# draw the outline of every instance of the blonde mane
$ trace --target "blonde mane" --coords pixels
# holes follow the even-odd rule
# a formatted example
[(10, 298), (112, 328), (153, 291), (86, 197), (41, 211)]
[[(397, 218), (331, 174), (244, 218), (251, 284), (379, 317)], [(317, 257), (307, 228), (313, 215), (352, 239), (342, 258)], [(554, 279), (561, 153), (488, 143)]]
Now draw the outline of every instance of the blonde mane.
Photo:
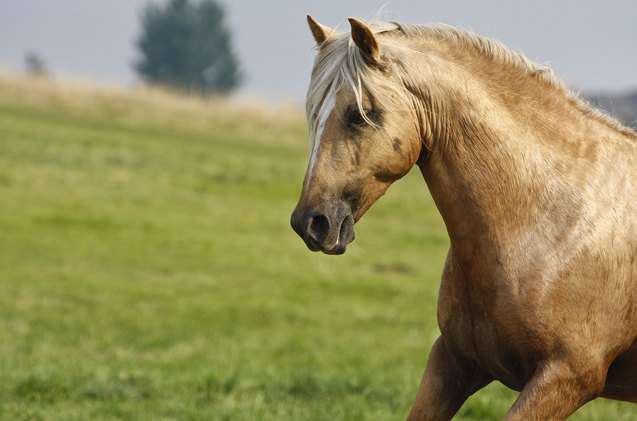
[[(595, 108), (568, 88), (556, 77), (548, 66), (535, 64), (520, 52), (513, 51), (497, 41), (443, 24), (425, 25), (411, 25), (394, 22), (376, 22), (367, 23), (376, 35), (382, 51), (392, 60), (400, 56), (401, 49), (405, 49), (404, 38), (434, 40), (438, 42), (472, 51), (489, 62), (496, 63), (522, 72), (542, 85), (562, 95), (567, 101), (586, 115), (626, 135), (637, 137), (634, 131), (622, 125), (618, 120)], [(383, 77), (383, 74), (370, 67), (348, 33), (340, 33), (332, 36), (320, 48), (314, 66), (312, 77), (307, 96), (306, 108), (311, 136), (311, 147), (314, 147), (314, 138), (323, 114), (327, 111), (326, 100), (335, 96), (336, 92), (346, 84), (354, 93), (359, 111), (369, 124), (374, 124), (367, 119), (363, 110), (363, 91), (380, 104), (389, 92), (405, 89), (393, 80)], [(396, 72), (405, 72), (406, 66), (395, 66)], [(404, 74), (399, 79), (408, 79), (410, 75)]]

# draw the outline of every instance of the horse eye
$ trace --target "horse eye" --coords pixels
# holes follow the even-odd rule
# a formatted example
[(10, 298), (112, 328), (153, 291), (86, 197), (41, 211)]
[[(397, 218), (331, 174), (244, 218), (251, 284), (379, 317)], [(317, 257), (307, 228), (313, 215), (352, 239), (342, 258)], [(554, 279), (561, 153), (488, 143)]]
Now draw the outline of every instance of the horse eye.
[[(365, 118), (363, 116), (357, 108), (348, 111), (346, 117), (347, 124), (350, 126), (360, 126), (365, 124), (366, 122)], [(370, 114), (366, 111), (365, 110), (366, 114)]]

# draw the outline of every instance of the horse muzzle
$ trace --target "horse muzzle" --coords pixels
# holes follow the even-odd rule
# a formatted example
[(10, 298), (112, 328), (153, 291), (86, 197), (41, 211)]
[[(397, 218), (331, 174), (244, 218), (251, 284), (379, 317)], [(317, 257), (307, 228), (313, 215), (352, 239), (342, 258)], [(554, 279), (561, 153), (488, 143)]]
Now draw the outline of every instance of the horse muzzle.
[(304, 241), (309, 249), (313, 251), (321, 251), (327, 254), (336, 255), (344, 253), (347, 245), (353, 241), (355, 237), (354, 228), (354, 220), (350, 206), (347, 202), (341, 201), (334, 203), (327, 203), (313, 209), (301, 209), (298, 205), (292, 214), (290, 222), (293, 229)]

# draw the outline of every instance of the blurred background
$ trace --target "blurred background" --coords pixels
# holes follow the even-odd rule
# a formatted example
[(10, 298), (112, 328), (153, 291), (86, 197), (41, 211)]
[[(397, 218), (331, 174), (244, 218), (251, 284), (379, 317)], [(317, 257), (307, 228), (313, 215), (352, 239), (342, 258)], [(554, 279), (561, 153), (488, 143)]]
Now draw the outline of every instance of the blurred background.
[[(224, 14), (221, 21), (229, 33), (230, 43), (244, 77), (232, 92), (236, 96), (275, 102), (288, 101), (302, 104), (314, 55), (312, 40), (306, 27), (305, 14), (311, 13), (321, 22), (347, 31), (347, 16), (374, 17), (416, 23), (442, 22), (461, 27), (500, 40), (513, 49), (521, 50), (533, 61), (550, 64), (556, 73), (574, 89), (599, 99), (603, 106), (618, 99), (621, 117), (625, 99), (633, 108), (637, 91), (637, 55), (635, 51), (637, 8), (631, 1), (612, 1), (602, 5), (597, 2), (569, 0), (556, 2), (541, 0), (532, 4), (491, 0), (478, 3), (467, 1), (372, 1), (354, 0), (346, 2), (328, 1), (317, 3), (289, 0), (266, 2), (254, 0), (217, 0)], [(42, 60), (52, 75), (90, 80), (102, 84), (132, 87), (142, 80), (135, 65), (140, 57), (138, 42), (143, 30), (140, 20), (147, 0), (129, 0), (124, 4), (111, 2), (64, 0), (56, 1), (32, 0), (28, 2), (1, 2), (0, 7), (0, 67), (20, 72), (33, 53)]]
[[(376, 1), (136, 0), (120, 2), (67, 0), (0, 1), (0, 377), (0, 419), (400, 419), (406, 415), (438, 331), (435, 316), (440, 273), (448, 245), (445, 228), (419, 174), (413, 172), (392, 187), (357, 226), (357, 240), (343, 257), (311, 254), (287, 223), (298, 197), (307, 161), (307, 135), (303, 104), (315, 50), (304, 16), (309, 12), (324, 24), (346, 31), (348, 16), (420, 23), (443, 22), (498, 39), (537, 62), (547, 63), (573, 90), (633, 128), (637, 118), (637, 4), (631, 1), (506, 2), (502, 1)], [(501, 419), (517, 395), (495, 383), (465, 403), (457, 419)], [(625, 403), (596, 401), (579, 410), (574, 419), (636, 419), (637, 409)]]

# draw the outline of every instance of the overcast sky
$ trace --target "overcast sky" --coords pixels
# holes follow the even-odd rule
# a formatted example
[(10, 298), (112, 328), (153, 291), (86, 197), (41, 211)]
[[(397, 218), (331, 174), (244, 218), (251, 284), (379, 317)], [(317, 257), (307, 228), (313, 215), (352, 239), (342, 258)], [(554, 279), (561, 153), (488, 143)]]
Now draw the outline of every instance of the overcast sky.
[[(347, 16), (372, 17), (382, 4), (386, 4), (383, 18), (411, 23), (442, 22), (463, 27), (500, 40), (512, 48), (522, 50), (533, 60), (549, 64), (572, 87), (586, 91), (613, 91), (637, 90), (637, 1), (538, 0), (532, 1), (466, 0), (462, 1), (422, 0), (365, 1), (361, 0), (221, 0), (227, 10), (228, 24), (235, 35), (234, 44), (247, 77), (239, 96), (261, 97), (271, 101), (293, 100), (300, 103), (304, 97), (314, 54), (312, 39), (306, 26), (305, 16), (309, 11), (321, 22), (330, 26), (340, 25), (346, 31)], [(134, 40), (139, 34), (139, 12), (149, 0), (0, 0), (0, 69), (22, 70), (25, 51), (34, 51), (43, 57), (53, 75), (95, 80), (99, 82), (132, 86), (137, 80), (131, 68), (135, 55)]]

